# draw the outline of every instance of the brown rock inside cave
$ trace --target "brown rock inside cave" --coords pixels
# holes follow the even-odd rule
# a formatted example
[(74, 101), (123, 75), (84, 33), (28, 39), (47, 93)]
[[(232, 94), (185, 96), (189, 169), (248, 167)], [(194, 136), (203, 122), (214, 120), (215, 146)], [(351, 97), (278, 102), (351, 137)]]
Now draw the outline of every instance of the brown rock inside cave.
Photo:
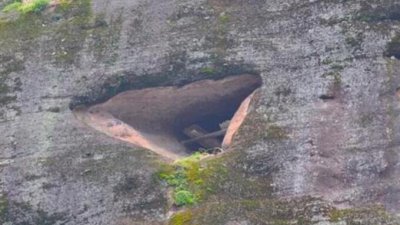
[(245, 75), (232, 76), (219, 80), (205, 80), (197, 81), (181, 87), (172, 86), (166, 87), (158, 87), (127, 91), (120, 93), (103, 103), (90, 106), (78, 106), (73, 111), (75, 116), (89, 126), (110, 136), (153, 151), (163, 156), (173, 160), (189, 155), (200, 148), (226, 147), (230, 145), (234, 135), (247, 115), (248, 107), (255, 90), (261, 85), (261, 77), (254, 75), (243, 74)]

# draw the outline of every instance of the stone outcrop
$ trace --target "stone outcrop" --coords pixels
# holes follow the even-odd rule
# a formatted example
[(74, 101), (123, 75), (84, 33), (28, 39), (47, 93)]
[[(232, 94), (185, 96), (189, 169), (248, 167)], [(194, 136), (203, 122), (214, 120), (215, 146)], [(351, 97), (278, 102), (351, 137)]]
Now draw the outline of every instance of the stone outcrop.
[[(400, 101), (399, 97), (400, 79), (399, 43), (400, 37), (400, 3), (396, 0), (341, 1), (321, 0), (245, 0), (118, 0), (75, 0), (67, 6), (21, 16), (0, 12), (0, 224), (66, 224), (71, 225), (124, 224), (211, 224), (399, 224), (400, 200)], [(181, 86), (198, 80), (223, 78), (229, 74), (260, 74), (262, 86), (249, 105), (249, 113), (233, 140), (228, 152), (214, 159), (207, 159), (204, 166), (215, 168), (207, 177), (210, 192), (196, 205), (172, 214), (167, 187), (155, 177), (162, 159), (157, 155), (97, 132), (76, 119), (71, 110), (80, 105), (89, 105), (104, 102), (122, 91), (163, 86)]]

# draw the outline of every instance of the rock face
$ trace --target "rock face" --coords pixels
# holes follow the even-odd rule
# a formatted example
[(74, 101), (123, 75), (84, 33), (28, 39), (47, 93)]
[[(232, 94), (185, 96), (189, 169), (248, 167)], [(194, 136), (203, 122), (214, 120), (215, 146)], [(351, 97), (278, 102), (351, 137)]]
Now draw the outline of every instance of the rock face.
[[(95, 0), (76, 0), (69, 5), (37, 14), (19, 15), (0, 13), (0, 189), (0, 223), (5, 224), (66, 224), (70, 225), (123, 224), (195, 224), (399, 224), (400, 200), (400, 59), (400, 3), (395, 0), (344, 1), (240, 0), (123, 0), (117, 1)], [(172, 85), (183, 85), (193, 81), (245, 73), (256, 73), (262, 77), (262, 86), (250, 104), (250, 112), (227, 153), (211, 162), (223, 168), (209, 177), (213, 185), (209, 194), (199, 203), (168, 218), (170, 208), (167, 187), (154, 176), (162, 159), (149, 151), (137, 148), (92, 130), (74, 117), (70, 108), (83, 104), (100, 103), (125, 90)], [(0, 1), (1, 8), (7, 3)]]

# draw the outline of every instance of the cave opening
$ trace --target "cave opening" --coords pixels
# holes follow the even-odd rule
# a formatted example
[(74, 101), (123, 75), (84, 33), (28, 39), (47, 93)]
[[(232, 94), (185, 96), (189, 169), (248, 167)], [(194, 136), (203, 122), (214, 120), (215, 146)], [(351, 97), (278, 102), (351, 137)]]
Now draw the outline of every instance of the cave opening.
[(193, 82), (181, 87), (172, 86), (164, 87), (156, 87), (125, 91), (114, 96), (102, 103), (88, 106), (79, 106), (73, 109), (75, 116), (89, 126), (110, 136), (153, 151), (170, 159), (179, 159), (200, 150), (215, 153), (229, 146), (237, 130), (247, 115), (248, 107), (256, 89), (261, 86), (261, 78), (257, 75), (244, 74), (242, 75), (229, 76), (219, 80), (202, 80)]

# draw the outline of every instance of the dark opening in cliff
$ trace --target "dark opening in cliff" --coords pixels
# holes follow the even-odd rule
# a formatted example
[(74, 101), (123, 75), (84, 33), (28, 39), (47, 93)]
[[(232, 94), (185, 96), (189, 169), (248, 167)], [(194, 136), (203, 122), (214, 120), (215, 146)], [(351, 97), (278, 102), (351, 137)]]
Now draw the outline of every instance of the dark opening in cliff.
[(219, 80), (203, 80), (194, 82), (181, 87), (172, 86), (166, 87), (157, 87), (126, 91), (118, 94), (107, 101), (98, 105), (76, 107), (73, 112), (77, 117), (88, 125), (113, 137), (153, 151), (171, 159), (177, 159), (188, 155), (200, 148), (212, 149), (229, 146), (235, 133), (245, 118), (251, 98), (254, 92), (262, 84), (259, 75), (244, 75), (232, 76)]

